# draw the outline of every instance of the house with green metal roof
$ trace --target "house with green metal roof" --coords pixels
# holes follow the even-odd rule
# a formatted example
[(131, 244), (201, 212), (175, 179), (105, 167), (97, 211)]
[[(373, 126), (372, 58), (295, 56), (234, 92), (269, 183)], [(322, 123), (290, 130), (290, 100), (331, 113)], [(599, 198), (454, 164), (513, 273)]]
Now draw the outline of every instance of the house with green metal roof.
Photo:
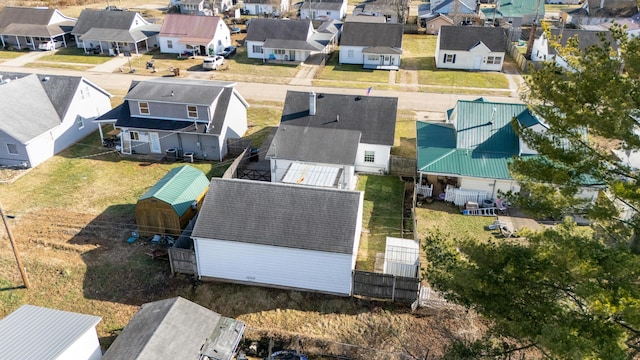
[(539, 23), (545, 16), (545, 0), (496, 0), (495, 8), (489, 7), (481, 9), (487, 19), (493, 21), (497, 21), (504, 24), (508, 24), (511, 26), (510, 33), (510, 37), (512, 41), (516, 41), (520, 38), (522, 25), (529, 25), (535, 23)]
[(197, 212), (201, 206), (210, 182), (202, 171), (191, 166), (186, 165), (174, 168), (162, 178), (143, 195), (138, 200), (135, 210), (137, 226), (141, 236), (151, 236), (157, 234), (163, 235), (168, 234), (178, 236)]
[(509, 173), (508, 164), (514, 156), (536, 155), (535, 151), (527, 146), (516, 133), (511, 122), (514, 117), (521, 126), (543, 132), (546, 127), (524, 104), (516, 104), (493, 102), (480, 98), (473, 101), (459, 100), (454, 108), (448, 111), (446, 122), (442, 123), (426, 122), (417, 121), (417, 165), (419, 176), (418, 192), (426, 196), (432, 196), (451, 201), (460, 206), (470, 198), (455, 199), (454, 192), (463, 193), (476, 198), (471, 201), (478, 201), (494, 199), (500, 191), (519, 191), (519, 186)]

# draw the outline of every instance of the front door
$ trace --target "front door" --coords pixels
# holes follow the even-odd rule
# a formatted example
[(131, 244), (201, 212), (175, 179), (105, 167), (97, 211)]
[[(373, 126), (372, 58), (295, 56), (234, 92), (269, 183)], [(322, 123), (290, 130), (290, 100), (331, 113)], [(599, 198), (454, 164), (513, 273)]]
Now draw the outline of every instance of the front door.
[(255, 5), (255, 15), (260, 15), (260, 5)]
[(473, 68), (474, 70), (478, 70), (481, 68), (482, 60), (482, 55), (476, 55), (474, 59), (474, 64)]
[(131, 154), (131, 135), (128, 129), (123, 129), (122, 132), (121, 136), (122, 142), (122, 147), (121, 152), (124, 154)]
[(151, 153), (155, 153), (157, 154), (161, 153), (161, 149), (159, 137), (158, 133), (154, 132), (150, 132), (149, 134), (150, 140), (150, 149)]
[(390, 65), (391, 65), (391, 57), (388, 55), (384, 55), (383, 65), (385, 66)]

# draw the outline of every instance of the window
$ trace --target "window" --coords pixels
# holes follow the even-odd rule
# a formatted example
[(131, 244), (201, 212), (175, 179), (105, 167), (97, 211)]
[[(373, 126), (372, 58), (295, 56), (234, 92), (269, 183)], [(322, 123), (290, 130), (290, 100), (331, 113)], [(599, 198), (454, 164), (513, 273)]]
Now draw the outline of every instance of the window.
[(261, 53), (263, 52), (262, 47), (263, 46), (257, 45), (253, 45), (253, 52), (256, 53)]
[(135, 131), (129, 131), (131, 140), (138, 141), (140, 140), (139, 132)]
[(379, 60), (379, 56), (377, 55), (368, 55), (367, 58), (368, 61), (377, 61)]
[(140, 114), (142, 114), (149, 115), (150, 113), (149, 108), (149, 104), (146, 102), (139, 102), (139, 108)]
[(353, 50), (348, 50), (347, 53), (347, 58), (353, 58)]
[(375, 152), (373, 151), (365, 151), (364, 156), (364, 162), (372, 163), (375, 162)]
[(445, 54), (444, 62), (447, 63), (455, 63), (456, 55), (454, 54)]
[(501, 64), (502, 61), (502, 57), (498, 56), (488, 56), (487, 59), (487, 64), (493, 64), (497, 65)]
[(190, 118), (196, 118), (198, 117), (197, 106), (191, 105), (187, 105), (187, 110), (189, 119)]
[(85, 124), (84, 123), (84, 118), (82, 116), (78, 115), (76, 118), (76, 122), (78, 129), (78, 130), (83, 129)]
[(331, 13), (332, 12), (328, 11), (327, 10), (326, 15), (331, 15)]
[(171, 49), (173, 48), (173, 44), (172, 40), (167, 40), (167, 48)]
[(7, 146), (8, 153), (12, 155), (18, 155), (17, 145), (16, 144), (8, 143)]
[(283, 55), (285, 54), (285, 50), (283, 49), (275, 49), (274, 52), (276, 55)]

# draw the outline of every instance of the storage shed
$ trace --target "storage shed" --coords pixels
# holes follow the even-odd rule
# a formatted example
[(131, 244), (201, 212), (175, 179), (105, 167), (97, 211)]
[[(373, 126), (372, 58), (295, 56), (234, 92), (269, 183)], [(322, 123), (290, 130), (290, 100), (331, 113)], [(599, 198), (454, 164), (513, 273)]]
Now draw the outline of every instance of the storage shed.
[(143, 195), (139, 198), (135, 208), (136, 220), (141, 236), (151, 236), (157, 234), (168, 234), (176, 236), (180, 235), (181, 231), (195, 215), (201, 206), (209, 184), (208, 180), (202, 171), (191, 166), (187, 165), (173, 169), (161, 179)]
[(233, 179), (222, 179), (214, 178), (196, 222), (192, 235), (197, 263), (198, 276), (216, 280), (264, 286), (330, 293), (346, 296), (351, 295), (352, 279), (362, 227), (363, 192), (355, 191)]
[(386, 243), (383, 274), (388, 274), (405, 277), (417, 277), (419, 268), (419, 245), (417, 241), (409, 239), (405, 239), (390, 237), (386, 237)]

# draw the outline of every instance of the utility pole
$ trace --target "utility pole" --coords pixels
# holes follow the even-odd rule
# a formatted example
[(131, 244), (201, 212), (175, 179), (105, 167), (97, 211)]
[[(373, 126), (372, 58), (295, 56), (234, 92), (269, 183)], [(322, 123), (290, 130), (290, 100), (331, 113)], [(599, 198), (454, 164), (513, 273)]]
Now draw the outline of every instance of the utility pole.
[(29, 289), (30, 285), (29, 280), (16, 247), (16, 245), (9, 226), (5, 215), (0, 204), (0, 216), (3, 222), (9, 239), (12, 247), (13, 252), (23, 280), (25, 288)]
[(537, 0), (536, 9), (534, 20), (531, 29), (528, 42), (527, 43), (527, 48), (525, 56), (527, 60), (531, 59), (532, 50), (534, 39), (536, 34), (538, 18), (539, 18), (539, 12), (541, 0)]

